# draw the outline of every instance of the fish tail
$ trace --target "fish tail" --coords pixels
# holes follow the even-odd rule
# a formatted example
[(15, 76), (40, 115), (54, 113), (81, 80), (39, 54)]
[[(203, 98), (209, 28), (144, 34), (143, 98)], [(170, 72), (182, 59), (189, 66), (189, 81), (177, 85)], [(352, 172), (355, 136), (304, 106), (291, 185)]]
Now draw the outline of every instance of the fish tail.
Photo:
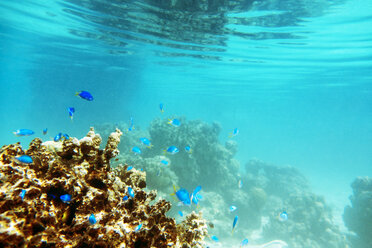
[(75, 92), (75, 96), (77, 96), (82, 92)]
[(172, 124), (172, 120), (170, 119), (168, 119), (168, 124), (172, 125), (170, 124)]

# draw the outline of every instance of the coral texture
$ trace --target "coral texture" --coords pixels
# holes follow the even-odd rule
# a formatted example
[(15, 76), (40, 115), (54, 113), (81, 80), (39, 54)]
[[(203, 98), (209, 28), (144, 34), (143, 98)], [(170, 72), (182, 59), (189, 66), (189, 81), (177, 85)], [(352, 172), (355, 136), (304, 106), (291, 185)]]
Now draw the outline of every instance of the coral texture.
[(344, 210), (344, 214), (343, 216), (345, 224), (349, 230), (355, 233), (357, 237), (351, 238), (353, 247), (372, 247), (372, 237), (371, 233), (372, 229), (372, 178), (368, 177), (357, 177), (351, 185), (354, 193), (350, 196), (351, 206), (346, 206)]
[[(100, 150), (101, 137), (91, 128), (87, 136), (80, 140), (73, 138), (59, 142), (49, 141), (44, 143), (38, 138), (34, 139), (25, 153), (19, 143), (2, 147), (0, 151), (0, 173), (1, 178), (0, 209), (0, 247), (160, 247), (202, 247), (204, 237), (207, 233), (206, 223), (201, 216), (194, 213), (188, 216), (181, 224), (176, 224), (175, 220), (165, 215), (171, 207), (170, 203), (164, 200), (160, 200), (151, 205), (150, 204), (156, 197), (156, 191), (145, 192), (142, 188), (146, 187), (146, 173), (135, 169), (127, 171), (127, 165), (114, 170), (110, 169), (110, 159), (118, 154), (118, 146), (122, 133), (118, 129), (110, 135), (105, 150)], [(14, 157), (26, 154), (32, 157), (33, 162), (28, 164), (17, 161)], [(92, 223), (88, 220), (93, 213), (98, 223)], [(19, 196), (24, 191), (24, 197)], [(69, 194), (71, 199), (65, 198)]]

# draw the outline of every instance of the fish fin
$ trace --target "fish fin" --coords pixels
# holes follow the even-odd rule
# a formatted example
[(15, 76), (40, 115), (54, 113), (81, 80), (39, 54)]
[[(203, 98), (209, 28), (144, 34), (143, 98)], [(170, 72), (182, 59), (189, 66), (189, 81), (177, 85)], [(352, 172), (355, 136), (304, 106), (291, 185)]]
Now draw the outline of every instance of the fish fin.
[(82, 92), (80, 91), (81, 92), (77, 92), (76, 91), (75, 96), (80, 96), (78, 95)]
[(172, 120), (170, 119), (168, 119), (168, 124), (172, 125), (170, 124), (172, 124)]

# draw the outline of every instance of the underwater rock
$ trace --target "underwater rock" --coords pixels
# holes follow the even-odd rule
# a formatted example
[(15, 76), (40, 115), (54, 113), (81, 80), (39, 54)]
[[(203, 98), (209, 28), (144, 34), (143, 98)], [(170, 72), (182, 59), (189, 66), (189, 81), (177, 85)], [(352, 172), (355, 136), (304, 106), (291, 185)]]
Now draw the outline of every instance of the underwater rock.
[(356, 234), (356, 237), (350, 237), (353, 247), (372, 247), (372, 238), (371, 234), (372, 226), (372, 178), (368, 177), (357, 177), (351, 185), (354, 193), (350, 196), (351, 206), (346, 206), (344, 210), (343, 218), (346, 226), (348, 229)]
[[(324, 198), (309, 192), (303, 192), (299, 195), (290, 195), (287, 199), (282, 202), (285, 209), (276, 206), (271, 208), (268, 222), (263, 227), (263, 236), (265, 238), (264, 242), (274, 239), (280, 239), (288, 243), (289, 247), (298, 248), (318, 248), (327, 247), (331, 248), (346, 247), (347, 243), (344, 236), (337, 225), (333, 221), (331, 208), (326, 205)], [(288, 214), (288, 220), (284, 221), (279, 218), (279, 215), (284, 209)]]
[[(34, 139), (25, 153), (19, 143), (13, 145), (3, 146), (0, 150), (0, 247), (170, 247), (202, 247), (204, 237), (207, 233), (206, 224), (201, 215), (191, 214), (182, 222), (176, 225), (175, 220), (165, 215), (171, 207), (170, 203), (164, 200), (160, 200), (150, 205), (156, 197), (156, 191), (146, 192), (142, 189), (146, 186), (145, 180), (146, 174), (135, 169), (123, 172), (110, 169), (110, 159), (118, 154), (117, 146), (120, 140), (121, 131), (117, 130), (109, 137), (109, 141), (104, 150), (100, 150), (101, 137), (91, 128), (87, 136), (80, 140), (73, 138), (54, 143), (48, 142), (42, 143), (40, 139)], [(33, 162), (28, 164), (19, 162), (13, 158), (25, 154), (32, 156)]]

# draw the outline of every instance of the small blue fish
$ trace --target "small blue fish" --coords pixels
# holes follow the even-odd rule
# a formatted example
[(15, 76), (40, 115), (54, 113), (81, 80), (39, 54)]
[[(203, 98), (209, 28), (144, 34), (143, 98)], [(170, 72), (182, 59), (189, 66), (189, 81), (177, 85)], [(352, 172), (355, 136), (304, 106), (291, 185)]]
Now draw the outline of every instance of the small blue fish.
[(44, 129), (43, 130), (43, 135), (46, 135), (48, 131), (48, 129), (46, 128)]
[(69, 203), (71, 201), (72, 197), (70, 194), (65, 194), (60, 196), (61, 201), (65, 203)]
[(72, 121), (73, 119), (73, 115), (75, 111), (75, 108), (73, 107), (69, 107), (67, 108), (68, 112), (68, 113), (70, 117)]
[(217, 236), (213, 235), (212, 237), (211, 235), (211, 239), (216, 242), (219, 242), (219, 240)]
[(169, 146), (166, 151), (167, 152), (170, 154), (174, 155), (175, 154), (179, 152), (179, 149), (175, 146)]
[(238, 216), (235, 216), (234, 220), (233, 221), (232, 233), (232, 235), (236, 227), (238, 220)]
[(34, 134), (34, 131), (33, 131), (29, 129), (19, 129), (14, 132), (13, 133), (14, 135), (19, 136), (29, 136)]
[(130, 197), (134, 198), (134, 193), (133, 189), (129, 186), (128, 187), (128, 193)]
[(133, 121), (133, 117), (130, 117), (130, 125), (128, 129), (127, 128), (128, 133), (129, 131), (133, 131), (135, 129), (134, 126)]
[(286, 211), (284, 211), (280, 213), (278, 217), (279, 219), (279, 221), (284, 222), (288, 220), (288, 215)]
[(185, 145), (185, 151), (188, 153), (192, 153), (192, 151), (191, 147), (187, 145), (186, 147)]
[(242, 180), (239, 180), (238, 183), (238, 188), (242, 188), (243, 184)]
[(128, 200), (128, 196), (124, 196), (123, 198), (123, 202), (124, 201)]
[(161, 163), (165, 165), (168, 165), (170, 163), (166, 160), (161, 160)]
[(136, 155), (140, 155), (142, 152), (140, 148), (136, 146), (135, 145), (132, 149), (132, 152)]
[(62, 133), (58, 133), (54, 138), (55, 143), (56, 142), (60, 141), (63, 136)]
[(148, 138), (143, 137), (141, 138), (140, 139), (141, 143), (149, 148), (151, 148), (153, 146), (150, 141), (151, 140), (146, 139)]
[(164, 111), (164, 107), (163, 103), (160, 103), (159, 106), (160, 112), (163, 113)]
[(23, 163), (28, 164), (32, 163), (33, 161), (31, 157), (27, 155), (22, 155), (14, 158), (19, 162)]
[(190, 199), (190, 195), (188, 191), (187, 190), (182, 188), (178, 190), (177, 191), (175, 186), (173, 186), (174, 190), (174, 193), (171, 195), (176, 195), (176, 196), (182, 205), (190, 205), (191, 203)]
[(63, 138), (66, 140), (70, 140), (68, 139), (70, 138), (68, 134), (64, 133), (62, 133), (61, 136)]
[(238, 135), (239, 133), (239, 129), (238, 128), (234, 128), (233, 132), (229, 134), (230, 139), (231, 138)]
[(175, 127), (179, 127), (181, 124), (181, 122), (177, 119), (168, 119), (168, 124), (169, 124)]
[(91, 214), (88, 218), (88, 219), (91, 225), (92, 224), (93, 225), (97, 223), (97, 221), (94, 215), (95, 214)]
[(78, 92), (77, 91), (75, 95), (78, 96), (79, 96), (83, 99), (90, 101), (93, 101), (93, 96), (87, 91), (83, 91), (85, 90)]
[(142, 223), (140, 224), (136, 227), (134, 231), (137, 232), (141, 229), (143, 224)]
[(232, 212), (236, 210), (237, 208), (237, 207), (232, 205), (232, 206), (229, 207), (229, 211)]
[(127, 171), (131, 171), (129, 170), (133, 169), (133, 166), (128, 166)]
[(239, 247), (243, 247), (249, 244), (247, 243), (249, 242), (248, 239), (244, 239), (241, 243), (241, 246)]
[(182, 211), (178, 211), (179, 214), (182, 218), (183, 216), (183, 215)]
[(192, 193), (190, 198), (191, 202), (197, 205), (199, 201), (200, 198), (201, 200), (201, 195), (199, 193), (201, 189), (201, 186), (197, 186), (193, 192)]
[(23, 200), (25, 196), (26, 192), (26, 190), (24, 189), (22, 189), (20, 195), (19, 195), (21, 198)]

